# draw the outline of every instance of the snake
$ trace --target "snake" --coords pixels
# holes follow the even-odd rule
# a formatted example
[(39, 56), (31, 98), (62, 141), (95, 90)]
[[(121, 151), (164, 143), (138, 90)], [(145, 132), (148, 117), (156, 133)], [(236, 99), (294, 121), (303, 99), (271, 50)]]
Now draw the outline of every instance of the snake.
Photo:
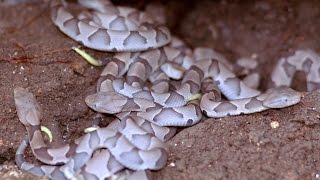
[[(23, 141), (17, 151), (16, 156), (17, 165), (22, 169), (39, 176), (46, 176), (53, 179), (66, 179), (70, 178), (89, 179), (103, 179), (111, 176), (124, 168), (135, 170), (157, 170), (164, 167), (168, 156), (167, 150), (163, 142), (171, 138), (176, 132), (175, 126), (191, 126), (199, 122), (203, 115), (214, 118), (259, 112), (272, 108), (284, 108), (298, 103), (301, 98), (301, 93), (293, 90), (276, 78), (281, 76), (272, 77), (273, 87), (265, 92), (261, 92), (252, 86), (239, 79), (230, 66), (222, 57), (209, 51), (207, 54), (200, 50), (192, 52), (183, 43), (171, 35), (168, 29), (162, 24), (156, 22), (145, 13), (132, 8), (114, 6), (110, 1), (92, 0), (78, 0), (79, 4), (94, 11), (82, 12), (76, 17), (68, 11), (66, 2), (58, 0), (51, 0), (50, 5), (52, 21), (63, 33), (86, 47), (101, 51), (116, 52), (112, 57), (104, 61), (105, 65), (97, 84), (97, 92), (86, 97), (85, 101), (88, 106), (95, 111), (114, 115), (118, 118), (107, 126), (86, 134), (69, 144), (58, 148), (49, 148), (43, 139), (40, 129), (40, 108), (32, 94), (21, 88), (15, 88), (14, 94), (17, 111), (20, 122), (26, 127), (28, 135)], [(275, 68), (274, 74), (281, 72), (290, 79), (296, 70), (303, 70), (309, 74), (315, 73), (310, 64), (317, 64), (318, 54), (302, 51), (297, 51), (295, 56), (286, 58)], [(24, 158), (25, 150), (29, 144), (36, 158), (45, 164), (37, 165), (27, 162)], [(317, 75), (310, 75), (307, 86), (317, 86), (313, 78)], [(299, 67), (299, 63), (295, 62), (295, 59), (304, 58), (304, 64)], [(177, 85), (172, 85), (172, 79), (179, 80)], [(196, 98), (198, 94), (203, 94), (200, 100)], [(146, 81), (150, 81), (150, 86), (146, 86)], [(221, 94), (228, 99), (223, 101)], [(104, 169), (96, 170), (99, 166)]]
[(289, 57), (284, 57), (280, 58), (276, 65), (271, 74), (271, 82), (269, 86), (270, 87), (286, 86), (290, 86), (294, 77), (294, 76), (297, 71), (303, 71), (306, 77), (307, 89), (308, 91), (312, 91), (316, 90), (320, 88), (320, 57), (318, 53), (311, 49), (298, 49), (288, 56)]
[[(167, 154), (166, 147), (161, 140), (145, 130), (136, 124), (130, 116), (114, 121), (104, 128), (99, 128), (95, 131), (88, 133), (76, 140), (71, 145), (67, 145), (57, 148), (49, 148), (45, 143), (40, 128), (41, 110), (32, 93), (29, 92), (22, 88), (15, 88), (14, 95), (17, 112), (20, 122), (24, 124), (28, 133), (28, 137), (20, 146), (16, 154), (16, 160), (17, 164), (20, 168), (39, 176), (45, 176), (56, 179), (70, 175), (76, 175), (79, 171), (83, 174), (92, 172), (85, 169), (91, 164), (86, 164), (89, 160), (93, 161), (92, 156), (96, 150), (103, 148), (109, 151), (103, 153), (108, 153), (109, 158), (105, 157), (101, 163), (110, 164), (107, 172), (113, 173), (125, 167), (136, 170), (154, 169), (155, 170), (162, 168), (166, 164)], [(31, 148), (37, 159), (49, 165), (37, 166), (33, 164), (26, 162), (23, 154), (29, 143)]]
[(258, 63), (256, 59), (257, 58), (254, 54), (250, 57), (242, 57), (236, 60), (233, 64), (222, 54), (218, 52), (211, 48), (205, 47), (195, 47), (193, 51), (195, 61), (199, 60), (209, 58), (215, 59), (221, 62), (229, 69), (236, 74), (237, 77), (243, 76), (242, 81), (249, 87), (255, 89), (257, 89), (259, 84), (260, 79), (260, 75), (258, 71)]
[[(201, 88), (201, 84), (205, 79), (210, 78), (215, 81), (216, 84), (223, 95), (227, 97), (230, 101), (217, 101), (216, 99), (212, 99), (209, 92), (203, 95), (200, 102), (200, 108), (205, 115), (216, 118), (231, 115), (248, 114), (263, 111), (272, 108), (281, 108), (296, 104), (300, 101), (302, 94), (286, 86), (281, 86), (276, 88), (272, 88), (263, 93), (247, 86), (231, 71), (220, 61), (213, 59), (203, 59), (199, 60), (188, 69), (182, 81), (183, 85), (181, 89), (167, 93), (157, 93), (139, 88), (135, 88), (127, 84), (122, 78), (113, 80), (113, 87), (114, 91), (110, 91), (106, 93), (99, 92), (88, 96), (86, 100), (87, 105), (96, 111), (104, 113), (114, 114), (123, 111), (129, 111), (125, 108), (132, 105), (132, 101), (137, 101), (143, 99), (156, 103), (162, 106), (164, 110), (169, 107), (181, 108), (185, 108), (189, 98), (194, 94), (199, 92)], [(182, 121), (177, 119), (175, 124), (159, 124), (159, 120), (157, 118), (161, 111), (159, 109), (157, 114), (149, 113), (148, 107), (149, 108), (156, 106), (152, 103), (150, 107), (147, 103), (143, 103), (144, 107), (137, 105), (138, 111), (138, 115), (148, 120), (161, 126), (181, 126)], [(121, 94), (124, 95), (121, 100), (117, 98), (118, 103), (114, 104), (112, 99)], [(150, 114), (151, 118), (143, 114)], [(183, 124), (183, 126), (188, 125), (193, 125), (191, 124)], [(182, 113), (180, 117), (184, 117)]]
[[(82, 19), (85, 17), (76, 17), (71, 13), (68, 10), (65, 4), (62, 0), (50, 0), (51, 17), (53, 22), (59, 29), (62, 32), (71, 38), (87, 47), (97, 50), (104, 51), (111, 51), (115, 52), (124, 51), (141, 51), (149, 49), (154, 49), (160, 47), (169, 43), (171, 39), (170, 31), (164, 26), (150, 23), (143, 13), (140, 12), (133, 8), (113, 6), (108, 0), (103, 5), (101, 0), (93, 0), (93, 3), (85, 0), (79, 1), (82, 5), (92, 5), (91, 8), (95, 8), (96, 11), (89, 13), (95, 21), (86, 21)], [(93, 6), (94, 2), (99, 5)], [(101, 7), (100, 9), (95, 7)]]

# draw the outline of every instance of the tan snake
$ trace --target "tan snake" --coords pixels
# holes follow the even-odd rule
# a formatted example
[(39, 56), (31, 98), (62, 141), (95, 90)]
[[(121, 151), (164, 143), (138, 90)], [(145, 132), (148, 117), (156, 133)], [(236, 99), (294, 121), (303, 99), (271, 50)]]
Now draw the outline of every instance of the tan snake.
[[(159, 169), (166, 165), (167, 153), (163, 141), (167, 140), (174, 135), (175, 129), (160, 126), (189, 126), (198, 123), (202, 116), (202, 112), (210, 117), (222, 117), (230, 115), (246, 114), (258, 112), (272, 108), (282, 108), (298, 103), (301, 97), (300, 93), (286, 87), (279, 87), (271, 89), (263, 93), (248, 86), (239, 79), (219, 57), (210, 57), (194, 58), (191, 53), (173, 42), (169, 44), (171, 36), (167, 28), (161, 24), (157, 24), (147, 15), (132, 8), (116, 7), (106, 1), (95, 0), (91, 2), (86, 0), (79, 1), (82, 5), (95, 11), (88, 13), (82, 13), (77, 17), (73, 16), (59, 0), (51, 0), (50, 5), (52, 9), (51, 14), (54, 24), (67, 35), (87, 47), (98, 50), (115, 51), (131, 51), (117, 53), (110, 59), (106, 61), (106, 66), (102, 73), (97, 88), (98, 92), (85, 98), (87, 105), (96, 111), (115, 115), (122, 121), (116, 120), (107, 127), (98, 129), (81, 137), (72, 144), (55, 149), (51, 149), (44, 143), (40, 130), (40, 110), (33, 96), (20, 87), (15, 90), (15, 100), (19, 119), (26, 126), (29, 136), (21, 145), (16, 154), (16, 160), (19, 167), (36, 175), (59, 179), (72, 177), (90, 179), (103, 179), (126, 167), (134, 170)], [(318, 55), (309, 51), (297, 51), (296, 55), (280, 61), (273, 74), (284, 72), (290, 79), (295, 70), (301, 69), (308, 73), (308, 87), (318, 83), (312, 78), (317, 78), (309, 63), (319, 64)], [(37, 166), (25, 161), (23, 155), (29, 141), (35, 157), (47, 165)], [(212, 97), (213, 82), (228, 100), (220, 101)], [(176, 88), (170, 91), (171, 82), (170, 78), (180, 79), (183, 73), (183, 78)], [(274, 74), (272, 81), (277, 86), (284, 85), (277, 77), (282, 77)], [(203, 93), (200, 104), (192, 99), (199, 93)], [(293, 59), (302, 59), (305, 65), (301, 65)], [(104, 173), (93, 169), (104, 166)], [(151, 88), (144, 85), (148, 79), (151, 83)], [(203, 87), (204, 82), (209, 83)], [(178, 72), (177, 75), (171, 71)]]

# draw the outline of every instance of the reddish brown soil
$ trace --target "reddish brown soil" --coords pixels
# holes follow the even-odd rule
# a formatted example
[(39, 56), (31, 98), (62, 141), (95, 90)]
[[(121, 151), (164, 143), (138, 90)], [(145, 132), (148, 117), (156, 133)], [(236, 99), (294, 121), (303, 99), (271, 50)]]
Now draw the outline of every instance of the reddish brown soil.
[[(13, 87), (23, 87), (34, 93), (43, 110), (43, 119), (41, 124), (51, 129), (54, 135), (54, 145), (69, 142), (83, 134), (83, 129), (92, 125), (95, 113), (85, 105), (84, 98), (95, 91), (96, 82), (102, 68), (92, 67), (70, 48), (79, 45), (61, 33), (51, 22), (46, 3), (11, 5), (0, 4), (0, 126), (0, 179), (34, 179), (36, 178), (18, 170), (14, 164), (14, 153), (25, 134), (25, 129), (17, 118), (13, 98)], [(170, 151), (170, 157), (165, 169), (152, 173), (153, 179), (315, 179), (319, 179), (320, 175), (320, 134), (319, 117), (320, 97), (319, 92), (306, 94), (301, 103), (295, 106), (279, 110), (271, 110), (261, 113), (217, 119), (207, 119), (192, 127), (182, 129), (168, 144)], [(173, 33), (180, 36), (191, 46), (206, 46), (211, 47), (224, 54), (232, 61), (239, 57), (257, 54), (263, 76), (261, 88), (265, 88), (275, 62), (282, 56), (299, 48), (311, 48), (320, 51), (320, 3), (316, 1), (285, 1), (270, 0), (253, 2), (245, 1), (225, 1), (201, 1), (188, 4), (184, 1), (170, 1), (164, 2), (168, 10), (169, 25)], [(299, 75), (294, 87), (301, 90), (306, 89), (303, 80)], [(107, 53), (98, 52), (83, 48), (96, 57), (107, 57)], [(130, 1), (127, 5), (143, 8), (145, 3)], [(274, 121), (279, 122), (279, 128), (271, 128), (270, 123)], [(110, 117), (105, 116), (102, 126), (107, 124)], [(32, 160), (32, 155), (28, 151), (27, 158)]]

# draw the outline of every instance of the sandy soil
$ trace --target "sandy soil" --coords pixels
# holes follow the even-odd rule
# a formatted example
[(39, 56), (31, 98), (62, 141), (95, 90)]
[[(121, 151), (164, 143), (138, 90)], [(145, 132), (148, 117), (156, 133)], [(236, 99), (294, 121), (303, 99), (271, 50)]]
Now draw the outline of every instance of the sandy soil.
[[(0, 179), (34, 179), (36, 178), (18, 170), (14, 164), (14, 153), (25, 134), (25, 129), (18, 120), (13, 101), (13, 88), (20, 86), (26, 88), (35, 94), (43, 110), (43, 119), (41, 123), (52, 130), (54, 137), (53, 146), (69, 142), (83, 134), (83, 129), (94, 124), (95, 113), (84, 104), (84, 98), (95, 91), (96, 82), (102, 69), (89, 65), (70, 48), (78, 44), (65, 36), (51, 23), (46, 3), (26, 4), (11, 6), (0, 3), (0, 122)], [(262, 113), (217, 119), (207, 119), (192, 127), (182, 129), (168, 144), (170, 151), (170, 158), (165, 168), (152, 174), (153, 179), (285, 179), (289, 180), (300, 179), (320, 179), (320, 146), (319, 115), (320, 97), (319, 92), (307, 93), (298, 105), (280, 110), (270, 110)], [(211, 47), (222, 53), (232, 61), (240, 57), (256, 55), (261, 65), (262, 81), (261, 89), (265, 89), (275, 62), (281, 57), (299, 48), (312, 48), (319, 52), (320, 6), (319, 1), (285, 1), (270, 0), (260, 1), (233, 1), (203, 1), (186, 3), (186, 1), (163, 1), (168, 10), (169, 25), (173, 33), (181, 37), (192, 47), (201, 46)], [(294, 86), (298, 90), (306, 90), (303, 75), (298, 74)], [(120, 3), (141, 8), (148, 2), (131, 0)], [(83, 48), (88, 52), (98, 58), (106, 57), (108, 54)], [(106, 125), (111, 117), (104, 116), (101, 126)], [(271, 122), (278, 122), (280, 127), (272, 128)], [(28, 151), (27, 158), (32, 161), (32, 154)]]

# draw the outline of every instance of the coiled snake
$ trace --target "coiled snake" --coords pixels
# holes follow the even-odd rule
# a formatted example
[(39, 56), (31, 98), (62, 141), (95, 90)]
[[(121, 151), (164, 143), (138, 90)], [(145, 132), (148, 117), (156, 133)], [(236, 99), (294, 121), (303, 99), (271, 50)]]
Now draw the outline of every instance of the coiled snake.
[[(272, 83), (274, 87), (263, 93), (249, 86), (237, 77), (224, 60), (215, 54), (208, 54), (194, 53), (179, 40), (171, 36), (169, 30), (162, 24), (153, 20), (148, 14), (131, 8), (114, 6), (109, 1), (95, 0), (79, 0), (79, 4), (94, 11), (80, 13), (77, 18), (69, 12), (63, 2), (59, 0), (50, 0), (52, 22), (66, 35), (87, 47), (98, 50), (118, 52), (105, 62), (105, 67), (97, 84), (97, 93), (88, 96), (85, 101), (89, 107), (96, 111), (115, 115), (118, 118), (106, 127), (100, 128), (81, 137), (70, 144), (55, 149), (49, 148), (44, 142), (40, 129), (40, 108), (32, 94), (21, 88), (16, 88), (14, 94), (17, 111), (20, 120), (26, 127), (29, 136), (22, 142), (16, 154), (16, 162), (20, 168), (38, 176), (46, 176), (53, 179), (66, 179), (70, 178), (85, 179), (104, 179), (116, 173), (124, 168), (135, 170), (156, 170), (165, 166), (168, 155), (164, 142), (172, 137), (175, 133), (175, 126), (190, 126), (199, 122), (204, 114), (209, 117), (221, 117), (259, 112), (272, 108), (281, 108), (293, 105), (300, 101), (301, 93), (293, 90), (288, 87), (295, 71), (302, 70), (307, 73), (308, 89), (312, 90), (319, 87), (319, 55), (310, 50), (299, 50), (294, 55), (280, 60), (272, 75)], [(38, 166), (25, 161), (24, 152), (29, 143), (36, 158), (46, 164)], [(220, 100), (220, 92), (229, 100)], [(146, 81), (151, 82), (147, 86)], [(198, 94), (202, 94), (200, 100)]]

